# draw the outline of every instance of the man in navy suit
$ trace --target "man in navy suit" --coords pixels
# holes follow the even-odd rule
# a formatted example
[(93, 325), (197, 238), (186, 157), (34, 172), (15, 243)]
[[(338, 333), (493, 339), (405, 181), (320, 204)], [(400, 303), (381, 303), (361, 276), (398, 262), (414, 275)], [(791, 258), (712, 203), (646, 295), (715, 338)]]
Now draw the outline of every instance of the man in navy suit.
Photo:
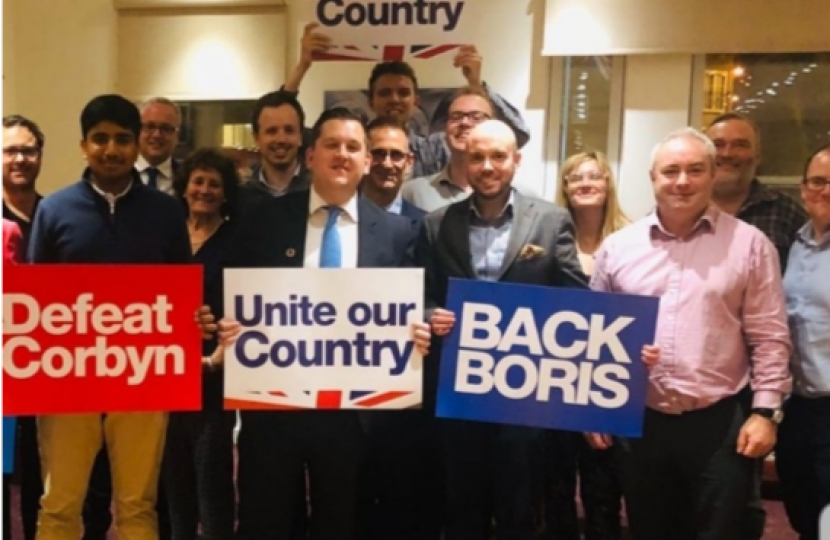
[[(442, 534), (444, 501), (443, 462), (438, 426), (429, 402), (422, 409), (402, 411), (379, 411), (373, 413), (369, 425), (364, 465), (362, 473), (358, 523), (359, 537), (363, 540), (437, 540)], [(369, 123), (367, 129), (371, 164), (369, 173), (362, 181), (362, 194), (380, 207), (410, 219), (415, 230), (420, 228), (427, 213), (401, 197), (401, 186), (411, 174), (414, 163), (407, 132), (396, 118), (380, 117)]]
[(367, 128), (368, 141), (371, 164), (369, 174), (363, 179), (362, 190), (363, 195), (382, 208), (392, 213), (401, 215), (410, 219), (416, 227), (419, 227), (427, 213), (402, 198), (401, 189), (404, 181), (411, 173), (414, 162), (414, 157), (409, 148), (409, 140), (406, 132), (398, 120), (388, 117), (380, 117), (370, 122)]
[[(228, 266), (250, 268), (330, 267), (351, 268), (390, 268), (411, 266), (414, 237), (413, 226), (409, 220), (386, 212), (358, 194), (358, 186), (369, 165), (366, 134), (360, 119), (346, 109), (333, 109), (323, 113), (312, 129), (312, 146), (307, 150), (306, 161), (311, 177), (311, 189), (265, 200), (251, 209), (248, 219), (240, 226)], [(238, 479), (239, 505), (237, 539), (242, 540), (288, 540), (290, 533), (297, 481), (307, 468), (310, 490), (311, 516), (309, 527), (309, 540), (348, 540), (354, 537), (359, 468), (363, 459), (366, 435), (358, 412), (348, 410), (310, 411), (244, 411), (238, 444), (239, 462)], [(323, 230), (332, 218), (340, 241), (339, 265), (324, 264)], [(412, 324), (415, 346), (421, 354), (427, 351), (430, 339), (429, 327), (421, 321)], [(219, 325), (219, 337), (226, 346), (234, 340), (240, 328), (236, 321), (222, 320)]]

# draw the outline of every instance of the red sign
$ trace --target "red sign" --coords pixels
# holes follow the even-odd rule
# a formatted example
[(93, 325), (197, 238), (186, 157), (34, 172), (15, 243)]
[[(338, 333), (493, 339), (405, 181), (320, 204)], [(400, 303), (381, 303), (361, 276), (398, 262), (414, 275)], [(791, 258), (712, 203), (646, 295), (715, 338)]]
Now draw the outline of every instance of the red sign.
[(201, 335), (193, 319), (202, 297), (202, 268), (198, 265), (119, 266), (115, 265), (7, 265), (3, 270), (3, 415), (193, 410), (201, 409)]

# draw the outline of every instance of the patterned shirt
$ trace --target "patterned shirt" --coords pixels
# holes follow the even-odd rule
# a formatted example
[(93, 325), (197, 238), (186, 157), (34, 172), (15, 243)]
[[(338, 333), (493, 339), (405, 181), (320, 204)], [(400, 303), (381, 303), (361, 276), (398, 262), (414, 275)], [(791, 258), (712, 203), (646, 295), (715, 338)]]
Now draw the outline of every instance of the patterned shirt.
[(797, 233), (808, 220), (808, 215), (802, 206), (791, 197), (779, 191), (767, 187), (755, 178), (751, 185), (749, 195), (736, 215), (737, 218), (750, 224), (761, 230), (774, 244), (778, 252), (782, 275), (786, 269), (790, 249), (796, 238)]

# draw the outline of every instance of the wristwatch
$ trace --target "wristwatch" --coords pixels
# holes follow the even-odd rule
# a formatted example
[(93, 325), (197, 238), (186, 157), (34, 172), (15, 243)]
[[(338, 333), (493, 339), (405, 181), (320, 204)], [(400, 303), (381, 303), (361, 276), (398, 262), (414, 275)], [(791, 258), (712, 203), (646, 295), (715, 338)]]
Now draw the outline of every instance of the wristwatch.
[(751, 414), (759, 415), (770, 420), (773, 424), (778, 425), (783, 421), (784, 415), (783, 410), (779, 408), (775, 409), (771, 408), (751, 408)]

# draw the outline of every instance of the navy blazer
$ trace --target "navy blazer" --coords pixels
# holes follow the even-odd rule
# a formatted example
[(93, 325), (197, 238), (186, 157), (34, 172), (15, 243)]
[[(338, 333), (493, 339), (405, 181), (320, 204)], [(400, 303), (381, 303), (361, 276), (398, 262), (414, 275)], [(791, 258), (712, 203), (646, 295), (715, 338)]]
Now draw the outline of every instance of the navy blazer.
[(404, 199), (402, 199), (401, 215), (410, 219), (415, 227), (419, 228), (427, 214), (426, 212)]
[[(240, 224), (226, 266), (230, 267), (253, 268), (260, 267), (281, 268), (302, 267), (304, 264), (310, 190), (289, 193), (281, 197), (265, 199), (251, 208)], [(357, 264), (358, 268), (389, 268), (413, 266), (414, 245), (417, 232), (412, 226), (410, 219), (386, 212), (361, 196), (358, 200), (358, 243)]]

